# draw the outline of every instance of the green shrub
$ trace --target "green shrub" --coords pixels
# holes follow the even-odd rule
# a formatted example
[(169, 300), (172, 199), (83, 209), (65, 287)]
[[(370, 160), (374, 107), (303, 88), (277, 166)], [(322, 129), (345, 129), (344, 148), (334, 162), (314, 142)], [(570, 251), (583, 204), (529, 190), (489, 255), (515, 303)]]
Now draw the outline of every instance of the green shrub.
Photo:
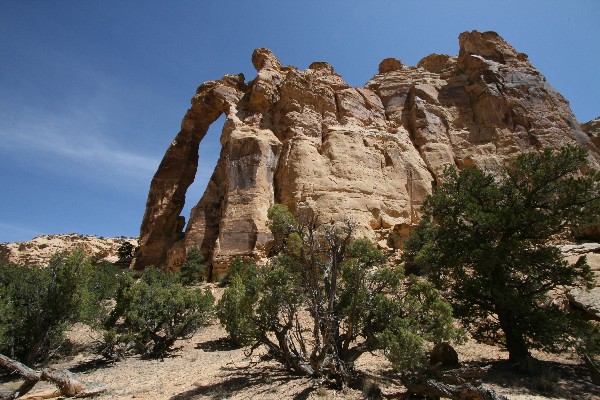
[(192, 290), (187, 289), (180, 283), (177, 274), (162, 272), (154, 268), (147, 268), (139, 280), (135, 281), (130, 277), (124, 277), (117, 292), (116, 305), (107, 324), (108, 332), (105, 336), (104, 354), (111, 356), (133, 349), (143, 356), (152, 358), (163, 357), (171, 350), (176, 340), (188, 337), (209, 321), (211, 317), (214, 299), (208, 288), (203, 292), (198, 289)]
[(233, 344), (236, 345), (245, 345), (251, 343), (255, 335), (253, 320), (253, 305), (256, 304), (258, 293), (251, 290), (257, 286), (256, 280), (258, 272), (254, 264), (236, 258), (229, 271), (227, 280), (229, 284), (229, 288), (225, 291), (217, 309), (217, 316), (226, 329)]
[(92, 326), (100, 326), (107, 318), (111, 309), (111, 300), (116, 297), (119, 283), (125, 276), (130, 275), (130, 271), (108, 262), (102, 262), (94, 264), (87, 282), (87, 291), (85, 300), (82, 305), (82, 309), (79, 320)]
[(203, 281), (205, 272), (204, 259), (203, 255), (197, 247), (193, 247), (187, 250), (186, 260), (180, 272), (179, 272), (181, 283), (185, 285), (191, 285)]
[(93, 268), (88, 287), (89, 291), (93, 293), (96, 299), (100, 301), (114, 298), (117, 292), (117, 288), (122, 275), (130, 274), (130, 271), (119, 266), (108, 262), (101, 262), (93, 265)]
[(69, 253), (61, 253), (54, 256), (47, 267), (29, 267), (6, 264), (0, 266), (0, 327), (0, 352), (29, 365), (45, 361), (62, 341), (64, 332), (67, 327), (81, 318), (89, 304), (91, 297), (88, 287), (92, 273), (92, 266), (90, 261), (80, 249)]
[[(15, 308), (11, 293), (4, 283), (0, 282), (0, 353), (4, 353), (9, 354), (7, 350), (11, 349), (12, 336), (11, 338), (12, 329), (15, 323)], [(0, 268), (0, 278), (2, 278), (5, 273), (6, 265), (2, 265)]]
[(218, 315), (233, 341), (241, 344), (264, 345), (272, 357), (297, 373), (323, 379), (343, 387), (355, 376), (354, 363), (365, 352), (383, 349), (398, 369), (416, 370), (425, 364), (427, 343), (451, 340), (459, 337), (459, 332), (453, 327), (452, 310), (431, 285), (416, 278), (405, 278), (403, 268), (386, 265), (384, 255), (367, 239), (352, 240), (353, 226), (350, 222), (318, 227), (313, 218), (297, 222), (283, 206), (278, 205), (276, 210), (269, 213), (274, 236), (282, 253), (262, 269), (234, 264), (230, 271), (230, 284), (218, 305)]
[(119, 247), (117, 250), (118, 256), (119, 258), (119, 262), (127, 263), (131, 261), (133, 258), (133, 254), (135, 249), (133, 245), (129, 242), (128, 241), (124, 241)]

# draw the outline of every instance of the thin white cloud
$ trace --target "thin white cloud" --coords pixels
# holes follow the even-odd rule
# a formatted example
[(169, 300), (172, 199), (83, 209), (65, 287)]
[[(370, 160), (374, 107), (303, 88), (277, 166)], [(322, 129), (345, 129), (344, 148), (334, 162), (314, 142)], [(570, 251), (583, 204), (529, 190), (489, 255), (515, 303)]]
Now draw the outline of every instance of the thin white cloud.
[(0, 228), (3, 232), (3, 237), (9, 238), (9, 240), (14, 241), (23, 241), (28, 240), (36, 236), (42, 235), (42, 233), (38, 231), (9, 224), (8, 223), (0, 222)]
[(125, 177), (147, 183), (158, 166), (160, 159), (139, 153), (126, 147), (131, 141), (116, 142), (108, 133), (107, 123), (111, 105), (104, 95), (94, 101), (81, 104), (72, 104), (57, 114), (38, 109), (24, 108), (16, 110), (7, 118), (0, 122), (0, 148), (38, 163), (52, 159), (52, 168), (61, 169), (70, 169), (69, 173), (85, 174), (87, 178), (108, 182), (113, 180), (120, 185), (114, 177)]
[[(151, 98), (158, 105), (161, 99), (152, 97), (153, 93), (138, 93), (139, 89), (127, 87), (92, 70), (81, 68), (77, 70), (77, 78), (85, 77), (86, 89), (71, 91), (68, 98), (57, 99), (60, 107), (47, 107), (43, 104), (37, 105), (12, 104), (9, 99), (0, 99), (0, 107), (4, 114), (0, 121), (0, 153), (9, 154), (28, 163), (67, 177), (74, 175), (113, 186), (119, 190), (138, 191), (143, 187), (147, 188), (166, 148), (157, 149), (155, 154), (143, 153), (136, 144), (142, 136), (136, 129), (149, 129), (144, 121), (136, 127), (132, 122), (137, 117), (125, 111), (132, 92), (138, 97)], [(212, 140), (217, 142), (213, 145), (207, 140), (201, 144), (201, 159), (196, 179), (198, 187), (191, 187), (189, 197), (194, 202), (200, 197), (212, 173), (220, 147), (218, 140), (224, 120), (220, 120), (216, 125), (218, 132)], [(153, 132), (143, 132), (149, 134), (143, 137), (153, 141)]]

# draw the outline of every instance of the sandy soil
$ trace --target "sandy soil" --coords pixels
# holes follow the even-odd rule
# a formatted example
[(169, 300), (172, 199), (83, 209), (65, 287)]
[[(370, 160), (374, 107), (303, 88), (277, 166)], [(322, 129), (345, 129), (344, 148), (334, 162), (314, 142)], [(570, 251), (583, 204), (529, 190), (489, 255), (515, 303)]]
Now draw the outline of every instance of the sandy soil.
[[(100, 337), (84, 325), (76, 325), (69, 333), (70, 350), (52, 366), (59, 368), (69, 368), (84, 382), (101, 382), (107, 385), (107, 391), (97, 398), (109, 400), (124, 399), (188, 400), (194, 399), (364, 399), (372, 388), (379, 387), (384, 398), (401, 398), (402, 388), (395, 384), (389, 364), (381, 354), (366, 354), (359, 360), (358, 367), (367, 377), (362, 388), (348, 389), (340, 392), (324, 387), (308, 379), (291, 375), (273, 361), (261, 361), (261, 350), (248, 358), (245, 353), (248, 349), (232, 348), (226, 340), (226, 333), (220, 325), (215, 324), (205, 328), (189, 339), (178, 342), (178, 350), (163, 360), (143, 360), (138, 357), (132, 357), (120, 362), (109, 363), (89, 351)], [(592, 384), (585, 369), (573, 355), (565, 354), (559, 357), (536, 353), (548, 372), (538, 377), (514, 374), (508, 365), (506, 352), (495, 347), (471, 342), (456, 347), (462, 362), (493, 366), (483, 381), (495, 390), (511, 399), (600, 399), (600, 388)], [(38, 384), (26, 398), (31, 400), (49, 396), (55, 389), (49, 384)], [(18, 387), (19, 381), (4, 377), (0, 390)]]

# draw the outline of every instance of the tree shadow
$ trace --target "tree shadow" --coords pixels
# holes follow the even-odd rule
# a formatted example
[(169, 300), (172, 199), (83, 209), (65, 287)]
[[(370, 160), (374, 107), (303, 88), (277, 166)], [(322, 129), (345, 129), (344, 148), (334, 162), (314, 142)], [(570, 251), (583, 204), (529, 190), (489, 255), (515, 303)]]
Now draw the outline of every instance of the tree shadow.
[(115, 365), (115, 361), (102, 358), (92, 358), (94, 359), (87, 360), (77, 364), (73, 367), (69, 368), (69, 371), (76, 373), (86, 373), (92, 371), (103, 369), (110, 368)]
[(225, 336), (220, 338), (199, 343), (194, 348), (209, 352), (226, 351), (230, 351), (242, 348), (244, 346), (239, 346), (234, 344), (229, 340)]
[[(480, 379), (473, 380), (491, 388), (499, 394), (503, 394), (511, 398), (515, 395), (538, 396), (550, 399), (573, 399), (584, 400), (600, 399), (600, 387), (593, 384), (584, 365), (550, 361), (539, 361), (539, 372), (535, 374), (521, 372), (507, 360), (479, 361), (461, 363), (462, 367), (489, 367), (488, 372)], [(406, 391), (395, 371), (388, 368), (377, 371), (372, 377), (384, 390), (383, 398), (388, 399), (404, 398)]]
[(6, 383), (21, 379), (21, 376), (17, 373), (3, 368), (1, 369), (0, 370), (0, 384)]
[(490, 384), (504, 388), (517, 389), (525, 394), (536, 395), (541, 395), (548, 398), (570, 398), (585, 399), (600, 398), (600, 387), (595, 385), (591, 381), (586, 367), (581, 364), (572, 364), (553, 361), (538, 361), (538, 373), (532, 374), (520, 372), (507, 360), (498, 360), (493, 362), (481, 363), (482, 362), (472, 363), (468, 365), (491, 365), (490, 371), (482, 378), (483, 384)]
[[(195, 388), (178, 394), (170, 398), (170, 400), (188, 400), (200, 398), (216, 399), (228, 398), (234, 394), (252, 389), (252, 393), (248, 397), (260, 398), (273, 393), (282, 385), (291, 382), (305, 379), (304, 377), (293, 375), (284, 369), (272, 366), (263, 366), (258, 369), (251, 367), (226, 367), (222, 368), (224, 379), (217, 382), (206, 385), (199, 385)], [(304, 400), (308, 398), (311, 392), (316, 389), (312, 386), (304, 388), (292, 398), (296, 400)]]

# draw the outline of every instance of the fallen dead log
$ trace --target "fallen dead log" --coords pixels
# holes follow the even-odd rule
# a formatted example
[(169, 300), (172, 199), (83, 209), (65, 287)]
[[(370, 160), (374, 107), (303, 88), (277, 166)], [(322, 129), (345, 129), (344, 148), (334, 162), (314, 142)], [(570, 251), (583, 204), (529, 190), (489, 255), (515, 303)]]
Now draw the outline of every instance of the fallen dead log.
[(60, 400), (65, 399), (65, 397), (61, 395), (60, 389), (54, 387), (46, 390), (39, 391), (35, 391), (35, 393), (28, 393), (23, 396), (18, 399), (20, 400), (43, 400), (47, 399)]
[(32, 369), (19, 362), (1, 354), (0, 355), (0, 365), (19, 374), (24, 378), (24, 382), (16, 391), (8, 393), (0, 393), (0, 400), (16, 399), (24, 395), (32, 389), (39, 380), (50, 382), (57, 386), (62, 396), (77, 398), (91, 397), (99, 394), (107, 390), (104, 385), (96, 383), (84, 383), (75, 378), (74, 374), (67, 370), (61, 370), (50, 368), (46, 368), (39, 370)]
[(487, 372), (489, 368), (468, 367), (442, 371), (437, 369), (432, 369), (420, 374), (402, 375), (400, 380), (409, 393), (432, 398), (446, 398), (458, 400), (508, 400), (505, 396), (500, 395), (496, 393), (491, 389), (481, 384), (477, 381), (469, 382), (471, 380), (482, 377)]

